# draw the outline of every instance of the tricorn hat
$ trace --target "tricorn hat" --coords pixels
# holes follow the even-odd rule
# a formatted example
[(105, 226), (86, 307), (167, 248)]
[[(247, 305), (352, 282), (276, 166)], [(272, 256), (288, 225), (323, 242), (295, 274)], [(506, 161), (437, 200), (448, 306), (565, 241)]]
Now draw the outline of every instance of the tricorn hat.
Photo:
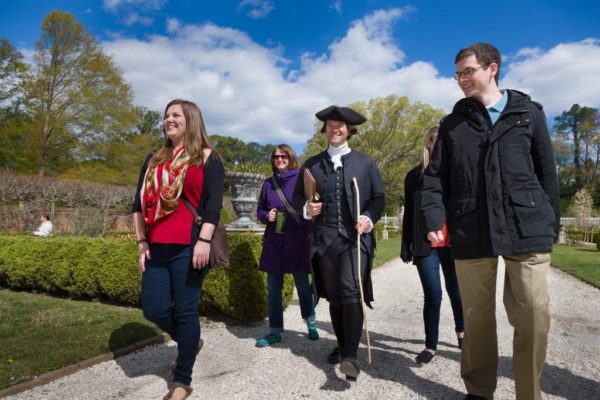
[(349, 108), (345, 107), (339, 107), (334, 105), (321, 110), (314, 115), (320, 120), (325, 122), (328, 120), (332, 120), (345, 122), (350, 125), (359, 125), (368, 120), (363, 116), (357, 112)]

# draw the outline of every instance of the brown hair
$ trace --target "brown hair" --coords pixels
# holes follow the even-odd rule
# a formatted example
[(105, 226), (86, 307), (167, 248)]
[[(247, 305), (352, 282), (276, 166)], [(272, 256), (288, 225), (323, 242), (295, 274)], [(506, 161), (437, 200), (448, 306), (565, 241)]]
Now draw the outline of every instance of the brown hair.
[(497, 64), (497, 72), (494, 78), (497, 85), (500, 76), (501, 58), (499, 50), (491, 44), (485, 43), (475, 43), (460, 50), (455, 57), (455, 64), (464, 58), (474, 55), (479, 63), (486, 68), (493, 63)]
[[(174, 99), (167, 104), (163, 116), (165, 115), (170, 107), (174, 105), (181, 105), (186, 122), (186, 130), (184, 140), (184, 144), (186, 151), (190, 157), (190, 165), (201, 166), (204, 161), (204, 155), (203, 150), (212, 148), (210, 144), (201, 112), (198, 106), (194, 103), (186, 100)], [(154, 152), (150, 165), (152, 166), (164, 163), (172, 159), (173, 151), (173, 145), (170, 139), (167, 138), (163, 125), (163, 131), (166, 141), (163, 147)]]
[(288, 166), (288, 170), (298, 169), (299, 165), (297, 156), (293, 149), (287, 144), (280, 144), (275, 146), (274, 146), (272, 150), (270, 155), (271, 161), (271, 165), (273, 173), (277, 173), (278, 171), (275, 165), (273, 158), (277, 150), (281, 151), (289, 157)]
[(434, 145), (438, 135), (439, 126), (431, 127), (425, 132), (423, 146), (423, 150), (421, 164), (421, 175), (423, 175), (430, 162), (430, 157), (431, 153), (427, 146), (428, 141), (433, 137), (434, 139)]
[[(348, 135), (347, 140), (349, 140), (353, 135), (358, 134), (358, 130), (355, 125), (352, 125), (342, 121), (339, 122), (343, 122), (346, 124), (348, 132)], [(325, 133), (326, 131), (326, 129), (327, 121), (325, 121), (320, 131), (321, 133)]]

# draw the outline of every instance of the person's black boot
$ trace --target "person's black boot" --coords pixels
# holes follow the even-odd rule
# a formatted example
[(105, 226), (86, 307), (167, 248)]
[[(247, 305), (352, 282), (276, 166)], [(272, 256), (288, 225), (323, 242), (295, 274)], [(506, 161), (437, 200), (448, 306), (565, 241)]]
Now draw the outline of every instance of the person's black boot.
[(339, 347), (335, 347), (328, 356), (327, 358), (327, 362), (330, 364), (334, 365), (339, 363), (340, 361), (341, 356), (339, 355), (341, 354), (340, 349)]
[(354, 357), (346, 357), (341, 361), (340, 366), (340, 372), (345, 375), (347, 380), (351, 381), (355, 381), (360, 373), (360, 370), (357, 359)]

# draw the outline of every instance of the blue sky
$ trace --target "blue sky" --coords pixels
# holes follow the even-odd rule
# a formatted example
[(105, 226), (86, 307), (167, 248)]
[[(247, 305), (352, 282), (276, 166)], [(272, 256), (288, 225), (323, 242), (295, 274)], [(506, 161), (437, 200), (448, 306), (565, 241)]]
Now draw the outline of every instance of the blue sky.
[(315, 112), (331, 104), (344, 104), (392, 94), (407, 95), (411, 101), (422, 101), (449, 111), (461, 95), (452, 77), (454, 56), (459, 49), (473, 42), (487, 41), (496, 45), (504, 56), (500, 86), (526, 91), (543, 104), (550, 119), (575, 103), (595, 107), (600, 107), (600, 1), (510, 0), (487, 3), (476, 1), (305, 0), (301, 1), (255, 0), (54, 0), (19, 0), (4, 3), (0, 11), (0, 37), (5, 37), (26, 55), (31, 55), (44, 17), (53, 9), (70, 12), (95, 36), (122, 71), (135, 92), (135, 103), (160, 111), (171, 98), (182, 97), (195, 101), (203, 111), (209, 132), (265, 143), (288, 142), (298, 149), (312, 136)]

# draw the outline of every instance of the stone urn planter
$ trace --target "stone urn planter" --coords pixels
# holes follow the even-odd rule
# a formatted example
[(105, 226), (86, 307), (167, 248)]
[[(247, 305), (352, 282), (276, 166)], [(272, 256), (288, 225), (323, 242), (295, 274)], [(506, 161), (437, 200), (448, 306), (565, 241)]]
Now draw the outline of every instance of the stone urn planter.
[(232, 191), (232, 205), (237, 215), (237, 219), (228, 226), (229, 229), (250, 230), (263, 230), (262, 226), (252, 221), (251, 216), (255, 214), (257, 206), (258, 198), (265, 176), (259, 173), (245, 172), (227, 172), (226, 177)]

